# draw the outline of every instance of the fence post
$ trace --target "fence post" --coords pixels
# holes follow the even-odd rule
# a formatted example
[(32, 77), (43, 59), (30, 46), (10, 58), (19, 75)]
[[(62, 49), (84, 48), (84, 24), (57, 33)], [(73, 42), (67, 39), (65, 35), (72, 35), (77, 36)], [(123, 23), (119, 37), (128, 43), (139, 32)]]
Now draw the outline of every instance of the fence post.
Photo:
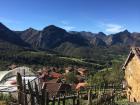
[(60, 105), (60, 96), (58, 99), (58, 105)]
[(79, 91), (78, 93), (77, 98), (77, 105), (80, 105), (79, 95)]
[(55, 105), (55, 97), (53, 97), (52, 104), (53, 105)]
[(35, 88), (35, 93), (36, 99), (38, 104), (40, 104), (40, 97), (38, 87), (36, 82), (34, 82)]
[(66, 103), (65, 99), (65, 95), (63, 98), (63, 105), (65, 105), (65, 101)]
[(87, 105), (92, 105), (92, 92), (93, 91), (89, 90), (88, 95), (88, 100)]
[(21, 73), (17, 73), (16, 80), (17, 80), (17, 84), (18, 94), (18, 104), (20, 105), (24, 105), (23, 95), (22, 91), (23, 91), (22, 78), (20, 74)]
[(46, 90), (45, 92), (46, 88), (46, 84), (44, 83), (42, 88), (41, 91), (41, 105), (45, 105), (45, 94)]
[(76, 98), (74, 94), (73, 101), (73, 105), (75, 105), (75, 100)]
[(26, 86), (25, 77), (24, 80), (24, 90), (23, 88), (24, 96), (24, 105), (28, 105), (27, 98)]
[(49, 94), (47, 90), (45, 88), (45, 92), (46, 94), (45, 95), (46, 105), (49, 105)]
[(33, 90), (29, 81), (28, 79), (28, 86), (31, 99), (31, 105), (35, 105), (34, 94)]

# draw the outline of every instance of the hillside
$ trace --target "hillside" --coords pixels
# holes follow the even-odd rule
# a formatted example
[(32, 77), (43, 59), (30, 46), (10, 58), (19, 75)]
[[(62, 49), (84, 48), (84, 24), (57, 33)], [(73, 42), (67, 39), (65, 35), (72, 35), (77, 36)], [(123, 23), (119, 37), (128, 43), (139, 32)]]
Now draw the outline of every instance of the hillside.
[(26, 41), (24, 41), (14, 32), (5, 26), (1, 23), (0, 24), (0, 48), (2, 49), (6, 49), (17, 48), (18, 47), (19, 48), (30, 47), (30, 45), (26, 43), (24, 42)]
[[(106, 48), (116, 46), (126, 46), (124, 47), (131, 46), (138, 46), (140, 43), (140, 33), (137, 32), (131, 33), (127, 30), (125, 30), (122, 32), (117, 33), (115, 34), (107, 35), (102, 32), (96, 33), (81, 31), (83, 32), (78, 32), (74, 31), (68, 32), (65, 30), (56, 26), (52, 25), (46, 27), (42, 30), (38, 30), (31, 28), (28, 29), (23, 31), (13, 31), (8, 28), (1, 23), (0, 24), (0, 40), (4, 41), (8, 43), (14, 44), (18, 46), (22, 46), (27, 47), (31, 46), (34, 49), (42, 49), (46, 50), (49, 49), (60, 52), (64, 53), (66, 53), (61, 51), (62, 47), (63, 49), (67, 49), (71, 48), (72, 50), (77, 48), (82, 49), (94, 49), (95, 47), (99, 47)], [(73, 51), (69, 51), (67, 52), (71, 52)]]
[(65, 30), (61, 28), (51, 25), (46, 27), (42, 30), (38, 30), (31, 28), (28, 29), (23, 31), (13, 31), (8, 28), (1, 23), (0, 26), (0, 44), (1, 52), (0, 50), (1, 63), (0, 65), (5, 65), (2, 68), (13, 63), (32, 65), (36, 65), (40, 66), (47, 65), (72, 65), (85, 66), (96, 69), (96, 70), (105, 68), (107, 63), (108, 64), (112, 65), (112, 61), (116, 60), (123, 61), (127, 54), (130, 47), (131, 46), (139, 46), (140, 44), (140, 33), (137, 32), (131, 33), (127, 30), (115, 34), (107, 35), (102, 32), (96, 33), (81, 31), (83, 32), (78, 32), (74, 31), (68, 32)]
[(46, 50), (49, 49), (57, 52), (64, 55), (77, 57), (88, 58), (94, 58), (93, 55), (94, 55), (94, 51), (100, 48), (104, 50), (109, 48), (110, 49), (117, 51), (115, 52), (119, 52), (119, 50), (123, 48), (126, 52), (128, 48), (129, 49), (130, 46), (139, 46), (140, 44), (140, 33), (131, 33), (127, 30), (125, 30), (122, 32), (117, 33), (115, 34), (107, 35), (102, 32), (96, 33), (86, 32), (84, 31), (80, 32), (76, 32), (74, 31), (68, 32), (61, 28), (52, 25), (49, 26), (44, 28), (43, 30), (39, 31), (31, 28), (21, 32), (18, 32), (18, 34), (21, 38), (23, 40), (27, 43), (31, 45), (33, 48), (38, 49), (42, 49)]

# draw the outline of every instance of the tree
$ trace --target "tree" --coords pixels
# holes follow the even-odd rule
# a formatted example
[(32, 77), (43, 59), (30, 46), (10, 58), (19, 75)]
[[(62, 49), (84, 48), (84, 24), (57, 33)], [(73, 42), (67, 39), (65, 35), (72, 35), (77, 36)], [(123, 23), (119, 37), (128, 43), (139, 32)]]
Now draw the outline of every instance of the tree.
[(77, 82), (77, 78), (75, 72), (70, 72), (66, 74), (66, 82), (69, 83), (73, 83)]

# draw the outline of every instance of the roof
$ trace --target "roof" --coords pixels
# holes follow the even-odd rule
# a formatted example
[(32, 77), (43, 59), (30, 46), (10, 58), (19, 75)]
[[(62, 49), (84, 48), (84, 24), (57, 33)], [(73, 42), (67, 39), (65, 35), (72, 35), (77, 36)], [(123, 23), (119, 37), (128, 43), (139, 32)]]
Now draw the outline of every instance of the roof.
[(77, 71), (81, 71), (82, 72), (89, 71), (87, 69), (83, 68), (78, 68)]
[(124, 70), (127, 65), (129, 62), (134, 56), (135, 54), (138, 58), (140, 62), (140, 47), (132, 47), (128, 56), (122, 68)]
[(10, 72), (8, 71), (0, 71), (0, 81), (4, 79), (3, 78)]
[(88, 84), (86, 83), (78, 83), (76, 87), (76, 89), (84, 88), (87, 87)]
[(47, 83), (60, 83), (62, 81), (59, 79), (51, 79), (53, 80), (48, 80)]
[(55, 78), (61, 78), (62, 76), (62, 74), (54, 72), (51, 72), (50, 75), (50, 77)]
[(137, 55), (139, 58), (140, 60), (140, 47), (134, 47), (136, 48), (133, 47), (132, 49), (133, 53)]
[(71, 87), (69, 84), (55, 83), (51, 83), (45, 82), (46, 87), (50, 97), (59, 95), (59, 93), (61, 93), (63, 91), (68, 91), (72, 88)]
[(65, 67), (65, 70), (72, 71), (75, 69), (71, 67), (67, 67), (66, 69)]
[(28, 74), (28, 76), (33, 75), (35, 75), (31, 70), (30, 68), (24, 66), (22, 67), (18, 67), (12, 70), (6, 71), (0, 71), (0, 82), (4, 81), (4, 80), (17, 75), (17, 71), (18, 72), (23, 76), (25, 73), (26, 77)]
[(13, 64), (8, 67), (11, 69), (13, 69), (17, 67), (17, 65), (15, 64)]

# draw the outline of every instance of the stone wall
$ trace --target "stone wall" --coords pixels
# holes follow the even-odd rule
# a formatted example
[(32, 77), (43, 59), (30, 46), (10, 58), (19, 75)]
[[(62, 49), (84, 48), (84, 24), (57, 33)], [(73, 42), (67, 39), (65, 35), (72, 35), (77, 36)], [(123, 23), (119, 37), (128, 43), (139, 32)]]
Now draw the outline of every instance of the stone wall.
[(131, 62), (130, 60), (127, 66), (126, 65), (125, 74), (125, 78), (128, 84), (127, 91), (127, 95), (128, 99), (132, 102), (140, 102), (140, 59), (135, 55), (131, 60)]

